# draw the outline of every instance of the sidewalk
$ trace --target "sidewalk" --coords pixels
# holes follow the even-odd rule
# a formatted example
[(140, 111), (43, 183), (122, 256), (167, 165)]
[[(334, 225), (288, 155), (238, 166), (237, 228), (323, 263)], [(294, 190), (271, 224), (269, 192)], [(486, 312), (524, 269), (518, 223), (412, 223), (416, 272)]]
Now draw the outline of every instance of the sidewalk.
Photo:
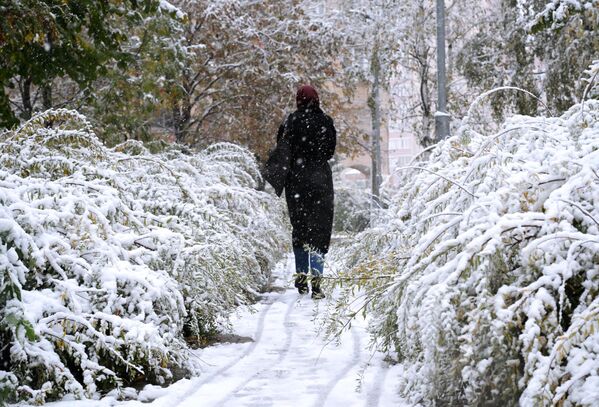
[(257, 312), (241, 311), (232, 320), (235, 335), (252, 338), (244, 343), (224, 343), (197, 350), (196, 354), (206, 365), (204, 374), (190, 380), (182, 380), (166, 388), (148, 386), (140, 393), (138, 401), (120, 402), (108, 398), (98, 401), (50, 403), (56, 407), (75, 406), (86, 407), (116, 405), (135, 405), (173, 407), (250, 406), (254, 407), (279, 406), (303, 407), (308, 406), (369, 406), (398, 406), (402, 404), (396, 390), (398, 366), (389, 367), (379, 352), (373, 356), (368, 348), (369, 339), (363, 320), (353, 322), (351, 331), (344, 333), (340, 344), (326, 345), (313, 320), (320, 307), (324, 307), (326, 303), (312, 300), (309, 295), (301, 297), (292, 286), (293, 263), (291, 257), (280, 263), (274, 272), (273, 290), (263, 295), (263, 299), (253, 307)]

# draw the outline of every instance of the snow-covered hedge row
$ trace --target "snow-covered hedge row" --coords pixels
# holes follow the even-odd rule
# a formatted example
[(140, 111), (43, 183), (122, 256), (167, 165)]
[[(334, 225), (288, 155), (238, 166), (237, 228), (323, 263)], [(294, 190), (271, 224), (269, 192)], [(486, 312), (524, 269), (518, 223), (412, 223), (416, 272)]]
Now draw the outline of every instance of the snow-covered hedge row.
[(224, 325), (234, 305), (246, 303), (268, 280), (269, 272), (281, 252), (286, 233), (282, 206), (273, 196), (253, 189), (261, 181), (256, 163), (249, 151), (231, 144), (217, 144), (192, 155), (173, 149), (152, 156), (140, 143), (130, 142), (109, 150), (99, 143), (86, 119), (73, 111), (57, 110), (38, 115), (18, 129), (0, 135), (0, 352), (0, 398), (41, 402), (68, 393), (80, 398), (139, 380), (161, 383), (173, 379), (173, 372), (197, 372), (197, 360), (190, 356), (185, 337), (203, 335)]
[(371, 205), (372, 199), (370, 193), (362, 188), (356, 186), (354, 182), (344, 180), (341, 175), (342, 166), (334, 166), (333, 171), (335, 193), (334, 195), (335, 201), (333, 229), (335, 233), (354, 233), (363, 231), (369, 225)]
[[(342, 270), (351, 270), (348, 275), (364, 288), (364, 308), (373, 316), (372, 333), (379, 347), (395, 350), (406, 369), (401, 389), (411, 402), (429, 405), (508, 405), (541, 406), (598, 405), (599, 386), (599, 101), (593, 99), (575, 107), (560, 117), (512, 117), (497, 134), (477, 134), (467, 117), (458, 133), (437, 145), (428, 159), (401, 170), (406, 177), (379, 227), (368, 229), (334, 253)], [(347, 307), (336, 311), (347, 317)]]

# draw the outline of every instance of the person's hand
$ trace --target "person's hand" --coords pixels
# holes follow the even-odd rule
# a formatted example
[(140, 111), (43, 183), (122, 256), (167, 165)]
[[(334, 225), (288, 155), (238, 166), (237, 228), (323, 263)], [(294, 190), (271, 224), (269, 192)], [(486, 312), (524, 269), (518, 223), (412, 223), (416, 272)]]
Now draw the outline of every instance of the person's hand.
[(266, 183), (264, 179), (262, 178), (261, 178), (255, 188), (258, 191), (265, 191), (265, 183)]

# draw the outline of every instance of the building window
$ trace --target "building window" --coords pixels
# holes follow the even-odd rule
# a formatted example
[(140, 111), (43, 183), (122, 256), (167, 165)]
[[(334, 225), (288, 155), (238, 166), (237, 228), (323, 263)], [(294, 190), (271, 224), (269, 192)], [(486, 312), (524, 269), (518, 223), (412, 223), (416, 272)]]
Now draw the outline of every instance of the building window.
[(406, 137), (400, 137), (396, 138), (393, 138), (389, 140), (389, 149), (392, 150), (399, 150), (408, 149), (410, 144), (408, 138)]

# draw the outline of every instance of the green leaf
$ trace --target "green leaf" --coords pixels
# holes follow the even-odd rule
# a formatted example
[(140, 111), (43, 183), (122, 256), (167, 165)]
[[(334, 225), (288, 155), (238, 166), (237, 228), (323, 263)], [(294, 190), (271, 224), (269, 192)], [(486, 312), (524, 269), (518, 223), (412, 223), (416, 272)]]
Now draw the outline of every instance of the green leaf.
[(22, 319), (20, 324), (25, 328), (26, 334), (27, 339), (28, 339), (33, 342), (37, 340), (38, 338), (32, 325), (28, 320), (27, 320)]

